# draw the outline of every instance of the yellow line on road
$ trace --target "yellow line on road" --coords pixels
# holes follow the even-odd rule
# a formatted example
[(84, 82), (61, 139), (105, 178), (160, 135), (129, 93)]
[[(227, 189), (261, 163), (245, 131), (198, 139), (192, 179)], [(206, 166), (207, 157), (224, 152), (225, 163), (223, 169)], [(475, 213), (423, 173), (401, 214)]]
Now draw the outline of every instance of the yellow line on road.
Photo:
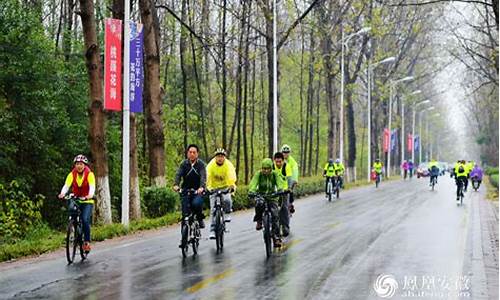
[(295, 239), (297, 240), (293, 240), (287, 243), (284, 243), (279, 249), (280, 252), (288, 250), (289, 248), (301, 242), (302, 241), (304, 240), (302, 239)]
[(228, 270), (203, 280), (194, 285), (189, 288), (185, 290), (190, 293), (194, 293), (206, 287), (211, 284), (221, 280), (231, 275), (234, 271), (234, 269), (228, 269)]
[(332, 229), (335, 228), (341, 224), (341, 222), (338, 222), (334, 223), (330, 224), (329, 223), (328, 228)]

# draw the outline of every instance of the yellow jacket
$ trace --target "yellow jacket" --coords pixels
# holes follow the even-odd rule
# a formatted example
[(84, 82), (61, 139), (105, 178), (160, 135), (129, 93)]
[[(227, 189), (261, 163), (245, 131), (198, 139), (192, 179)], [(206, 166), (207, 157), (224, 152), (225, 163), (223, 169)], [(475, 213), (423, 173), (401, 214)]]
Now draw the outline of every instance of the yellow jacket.
[(237, 179), (235, 169), (232, 163), (227, 159), (225, 159), (223, 164), (219, 166), (216, 161), (214, 157), (208, 164), (206, 168), (207, 174), (207, 183), (206, 185), (209, 190), (226, 188), (227, 187), (232, 186), (236, 187), (235, 183)]

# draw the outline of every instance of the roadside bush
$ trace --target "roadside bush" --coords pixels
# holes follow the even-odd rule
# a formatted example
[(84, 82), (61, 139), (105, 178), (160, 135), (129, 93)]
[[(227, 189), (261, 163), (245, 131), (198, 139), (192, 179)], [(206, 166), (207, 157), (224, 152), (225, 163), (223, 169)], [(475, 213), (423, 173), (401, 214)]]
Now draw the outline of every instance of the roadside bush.
[(485, 172), (486, 175), (490, 175), (499, 174), (499, 168), (497, 167), (486, 167)]
[(43, 204), (43, 195), (36, 195), (33, 200), (28, 197), (16, 181), (13, 181), (7, 186), (0, 184), (0, 243), (11, 240), (24, 237), (32, 228), (32, 227), (41, 223), (42, 215), (41, 217), (40, 209)]
[(153, 187), (147, 187), (143, 189), (142, 202), (142, 210), (145, 214), (146, 217), (151, 218), (160, 217), (165, 215), (169, 212), (172, 212), (178, 210), (180, 206), (180, 202), (179, 195), (173, 191), (169, 189), (165, 188)]
[(498, 190), (499, 188), (499, 174), (493, 174), (495, 175), (490, 175), (490, 181), (493, 186)]

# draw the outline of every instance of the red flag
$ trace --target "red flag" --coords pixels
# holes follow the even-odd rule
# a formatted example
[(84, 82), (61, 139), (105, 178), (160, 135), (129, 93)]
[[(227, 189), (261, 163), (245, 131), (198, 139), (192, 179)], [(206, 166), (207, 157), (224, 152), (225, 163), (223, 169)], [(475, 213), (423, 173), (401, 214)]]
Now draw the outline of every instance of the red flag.
[(121, 39), (122, 41), (122, 21), (117, 19), (105, 19), (105, 65), (104, 67), (105, 71), (104, 80), (105, 78), (104, 87), (104, 109), (120, 111), (122, 102), (122, 84), (121, 80), (122, 58)]
[(383, 150), (384, 152), (388, 152), (389, 147), (389, 143), (390, 135), (389, 130), (386, 128), (384, 128), (383, 143)]
[(407, 139), (407, 151), (410, 152), (412, 151), (413, 145), (413, 138), (412, 134), (408, 134)]

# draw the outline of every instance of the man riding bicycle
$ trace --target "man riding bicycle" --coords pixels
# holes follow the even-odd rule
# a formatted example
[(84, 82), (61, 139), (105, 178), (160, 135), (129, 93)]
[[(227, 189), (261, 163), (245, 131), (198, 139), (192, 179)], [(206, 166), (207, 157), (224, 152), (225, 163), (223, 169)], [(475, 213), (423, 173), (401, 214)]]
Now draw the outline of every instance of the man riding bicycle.
[(373, 169), (375, 173), (377, 176), (381, 176), (382, 172), (383, 165), (382, 164), (379, 158), (377, 158), (373, 164)]
[[(288, 191), (288, 180), (292, 174), (292, 170), (289, 164), (285, 162), (283, 153), (279, 152), (276, 152), (273, 157), (274, 162), (273, 167), (273, 171), (279, 175), (283, 181), (283, 189)], [(290, 221), (289, 208), (289, 194), (281, 197), (279, 213), (280, 217), (280, 222), (283, 226), (284, 230), (283, 234), (285, 237), (289, 235), (289, 225)]]
[(90, 244), (91, 230), (91, 218), (94, 201), (93, 199), (96, 187), (94, 174), (89, 167), (89, 161), (87, 157), (81, 154), (73, 158), (73, 169), (67, 176), (64, 184), (58, 197), (62, 200), (68, 192), (70, 187), (72, 188), (72, 192), (77, 199), (78, 197), (77, 205), (78, 203), (81, 213), (80, 219), (81, 217), (83, 228), (84, 240), (83, 251), (90, 252), (91, 248)]
[(437, 179), (439, 175), (439, 169), (437, 161), (434, 159), (432, 159), (428, 166), (428, 170), (430, 175), (430, 179), (429, 186), (432, 186), (433, 179), (434, 180), (437, 185)]
[(192, 144), (187, 147), (186, 153), (187, 157), (180, 165), (175, 177), (174, 191), (178, 192), (180, 189), (179, 185), (182, 178), (182, 190), (193, 189), (197, 192), (193, 194), (184, 193), (181, 195), (182, 209), (182, 213), (183, 217), (190, 215), (192, 209), (195, 214), (196, 214), (200, 228), (204, 228), (205, 226), (203, 221), (204, 217), (202, 209), (203, 209), (203, 199), (202, 195), (205, 189), (206, 183), (206, 165), (202, 160), (198, 158), (199, 152), (198, 145)]
[[(236, 187), (235, 183), (237, 179), (235, 169), (233, 165), (226, 157), (226, 151), (222, 148), (217, 148), (214, 154), (214, 158), (209, 162), (206, 168), (207, 174), (207, 188), (209, 191), (228, 188), (234, 191)], [(230, 214), (232, 210), (232, 204), (231, 193), (223, 194), (224, 217), (226, 222), (231, 222)], [(214, 229), (215, 225), (214, 220), (216, 194), (210, 194), (210, 208), (211, 214), (210, 239), (215, 239), (215, 234)]]
[[(284, 190), (284, 180), (277, 173), (272, 171), (273, 161), (269, 158), (265, 158), (261, 164), (261, 170), (254, 175), (249, 185), (249, 193), (268, 194)], [(274, 241), (274, 247), (281, 247), (281, 242), (279, 226), (278, 205), (278, 198), (271, 198), (269, 204), (271, 212)], [(255, 210), (254, 222), (256, 222), (256, 230), (261, 230), (263, 226), (262, 223), (262, 217), (264, 210), (264, 203), (256, 203)]]
[(478, 182), (477, 188), (479, 188), (480, 184), (482, 183), (483, 171), (478, 164), (475, 164), (475, 165), (470, 174), (471, 181), (475, 181)]
[[(331, 157), (326, 165), (325, 163), (323, 174), (323, 178), (324, 176), (326, 178), (325, 183), (325, 193), (328, 193), (328, 183), (331, 177), (332, 179), (336, 174), (336, 170), (334, 161)], [(325, 196), (328, 197), (328, 195)]]
[[(456, 164), (454, 171), (457, 188), (457, 196), (456, 200), (458, 205), (459, 201), (460, 194), (460, 190), (462, 186), (466, 186), (467, 180), (467, 168), (464, 160)], [(466, 191), (464, 187), (464, 192)]]
[(292, 173), (291, 174), (288, 178), (289, 197), (290, 207), (290, 213), (294, 213), (295, 209), (293, 204), (294, 200), (294, 196), (293, 191), (295, 187), (298, 183), (298, 179), (299, 175), (298, 165), (295, 159), (290, 155), (291, 149), (289, 145), (285, 144), (281, 147), (281, 151), (283, 154), (285, 161), (290, 167)]

